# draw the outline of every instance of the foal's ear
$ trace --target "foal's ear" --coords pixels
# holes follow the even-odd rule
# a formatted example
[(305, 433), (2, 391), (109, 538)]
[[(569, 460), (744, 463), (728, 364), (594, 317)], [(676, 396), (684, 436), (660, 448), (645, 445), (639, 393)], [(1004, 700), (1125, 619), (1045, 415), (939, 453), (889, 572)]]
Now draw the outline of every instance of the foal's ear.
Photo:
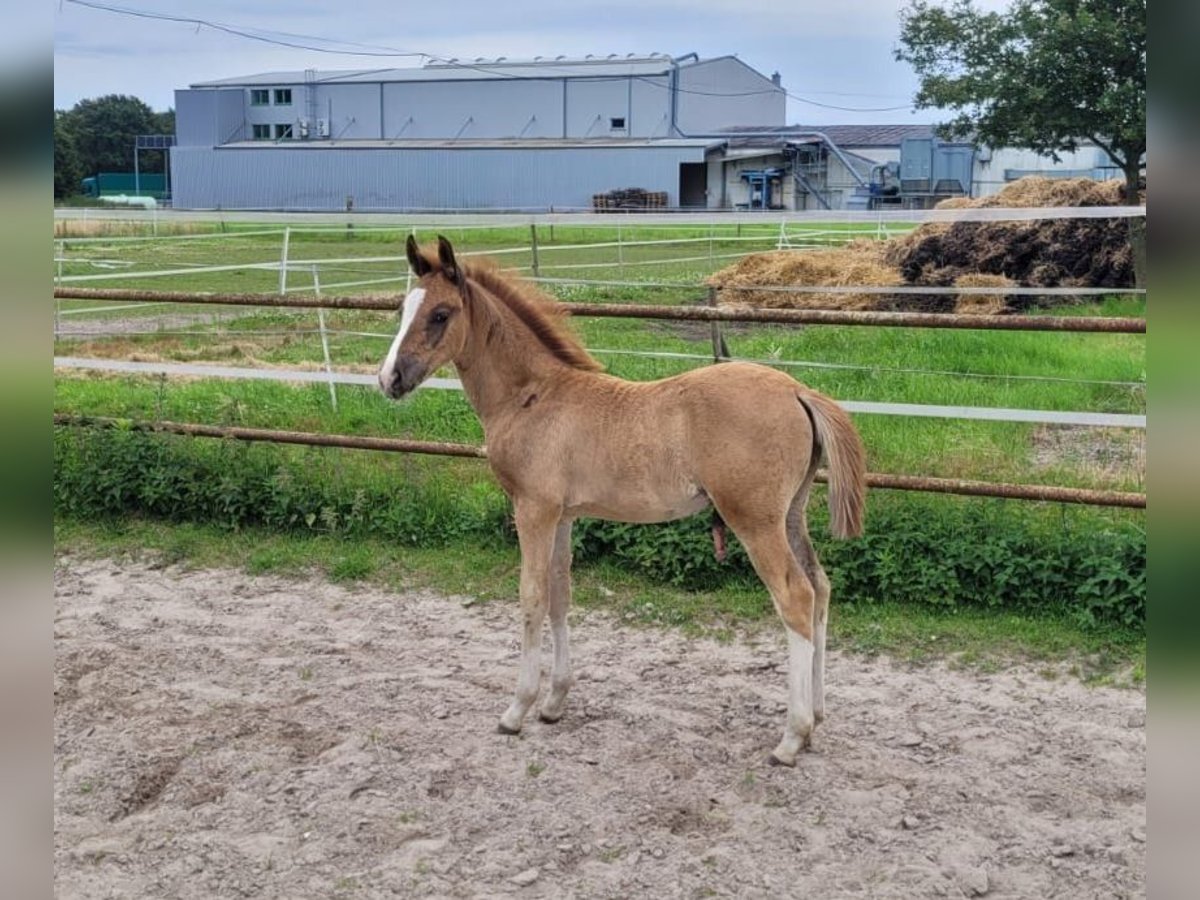
[(410, 234), (407, 239), (406, 244), (406, 253), (410, 266), (415, 274), (418, 278), (423, 277), (431, 271), (432, 267), (420, 252), (415, 237)]
[(444, 276), (454, 284), (461, 287), (463, 279), (461, 271), (456, 262), (453, 248), (448, 239), (443, 236), (438, 235), (438, 248), (439, 258)]

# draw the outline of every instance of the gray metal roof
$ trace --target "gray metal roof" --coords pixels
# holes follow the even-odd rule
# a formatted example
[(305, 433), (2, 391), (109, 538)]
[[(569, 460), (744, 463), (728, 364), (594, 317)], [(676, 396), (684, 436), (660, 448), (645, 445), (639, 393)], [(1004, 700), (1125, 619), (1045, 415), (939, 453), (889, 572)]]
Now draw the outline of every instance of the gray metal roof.
[[(672, 58), (664, 55), (622, 57), (614, 54), (606, 57), (575, 59), (561, 57), (526, 60), (488, 59), (455, 59), (428, 63), (422, 67), (378, 68), (355, 70), (316, 70), (315, 81), (322, 84), (438, 81), (459, 80), (492, 80), (526, 78), (643, 77), (668, 74), (672, 67)], [(303, 84), (307, 78), (304, 69), (260, 73), (194, 83), (191, 88), (208, 88), (287, 85)], [(712, 60), (680, 60), (681, 67)]]
[(395, 149), (579, 149), (614, 148), (707, 148), (715, 145), (712, 140), (696, 138), (639, 138), (625, 139), (603, 137), (597, 138), (507, 138), (447, 139), (443, 138), (421, 139), (378, 139), (250, 140), (236, 141), (223, 144), (217, 149), (238, 148), (268, 149), (277, 148), (309, 150), (390, 148)]
[[(730, 132), (763, 132), (762, 140), (779, 142), (796, 139), (818, 131), (826, 136), (839, 147), (899, 147), (904, 138), (934, 138), (934, 126), (930, 124), (882, 124), (878, 125), (794, 125), (781, 128), (729, 128)], [(758, 139), (754, 138), (738, 138), (741, 145), (750, 145)]]

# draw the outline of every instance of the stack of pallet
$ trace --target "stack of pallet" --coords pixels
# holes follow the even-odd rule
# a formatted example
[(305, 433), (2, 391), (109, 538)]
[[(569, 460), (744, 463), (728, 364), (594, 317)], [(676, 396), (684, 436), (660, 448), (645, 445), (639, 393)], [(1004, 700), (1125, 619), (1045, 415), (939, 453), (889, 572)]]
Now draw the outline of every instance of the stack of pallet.
[(639, 188), (615, 189), (602, 194), (594, 194), (592, 200), (594, 211), (621, 211), (628, 210), (661, 209), (666, 208), (668, 196), (666, 192), (654, 192)]

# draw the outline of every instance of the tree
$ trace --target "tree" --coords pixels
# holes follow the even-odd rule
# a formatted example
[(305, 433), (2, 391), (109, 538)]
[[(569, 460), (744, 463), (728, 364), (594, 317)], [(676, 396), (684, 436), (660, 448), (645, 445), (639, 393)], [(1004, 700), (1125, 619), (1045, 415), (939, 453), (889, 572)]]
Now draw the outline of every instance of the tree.
[(74, 138), (67, 123), (65, 111), (55, 110), (54, 117), (53, 147), (54, 151), (54, 195), (55, 199), (70, 196), (79, 192), (82, 171)]
[(66, 115), (70, 131), (74, 137), (84, 174), (89, 176), (101, 172), (117, 172), (132, 171), (134, 164), (134, 146), (137, 135), (158, 133), (159, 117), (140, 98), (124, 95), (107, 95), (99, 98), (81, 100)]
[(895, 51), (896, 59), (911, 63), (920, 79), (916, 107), (952, 109), (957, 114), (938, 128), (943, 137), (971, 138), (987, 146), (1024, 146), (1059, 160), (1058, 153), (1075, 151), (1082, 140), (1091, 140), (1125, 173), (1125, 202), (1138, 204), (1140, 174), (1146, 147), (1146, 0), (1016, 0), (1007, 12), (982, 12), (969, 0), (951, 0), (941, 3), (913, 0), (901, 13), (900, 47)]

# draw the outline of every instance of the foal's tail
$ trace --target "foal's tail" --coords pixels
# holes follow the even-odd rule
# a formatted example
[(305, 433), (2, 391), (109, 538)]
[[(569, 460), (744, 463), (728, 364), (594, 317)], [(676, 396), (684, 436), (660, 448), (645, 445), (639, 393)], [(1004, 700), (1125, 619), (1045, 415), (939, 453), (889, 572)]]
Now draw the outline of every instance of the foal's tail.
[(860, 437), (848, 415), (834, 400), (814, 391), (805, 391), (797, 396), (813, 423), (817, 445), (823, 449), (828, 462), (829, 501), (831, 530), (834, 536), (840, 538), (856, 537), (862, 535), (865, 506), (866, 482), (865, 450)]

